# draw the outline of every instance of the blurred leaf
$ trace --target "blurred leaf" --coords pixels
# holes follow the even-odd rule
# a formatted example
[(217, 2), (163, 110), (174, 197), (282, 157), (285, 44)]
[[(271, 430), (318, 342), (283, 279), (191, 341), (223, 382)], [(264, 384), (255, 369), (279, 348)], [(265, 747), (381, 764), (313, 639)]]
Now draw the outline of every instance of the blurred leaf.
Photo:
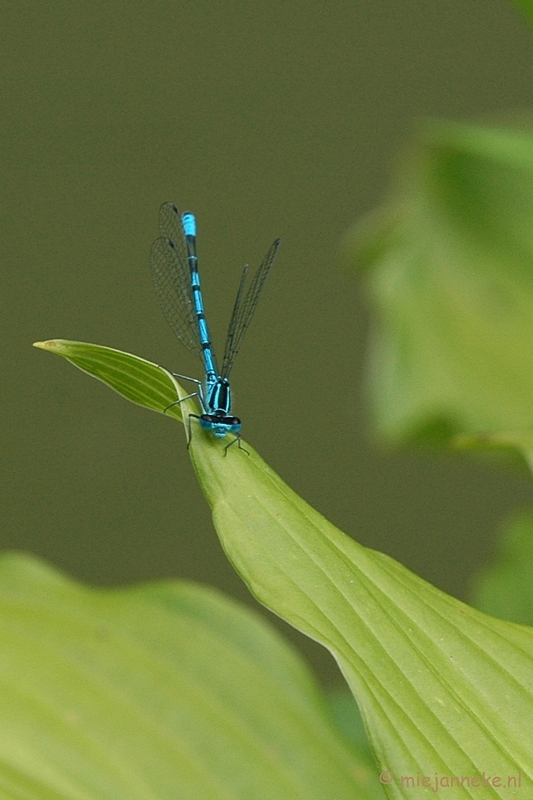
[(0, 797), (30, 800), (72, 799), (125, 800), (161, 798), (191, 800), (223, 798), (288, 799), (376, 797), (366, 788), (375, 778), (354, 750), (349, 749), (334, 729), (314, 681), (297, 656), (265, 622), (219, 594), (189, 583), (166, 582), (118, 590), (90, 589), (76, 585), (37, 560), (24, 555), (8, 554), (0, 558)]
[(533, 0), (513, 0), (515, 6), (519, 8), (530, 23), (533, 23)]
[(371, 341), (367, 376), (379, 431), (390, 439), (448, 439), (455, 434), (507, 435), (529, 447), (533, 429), (533, 250), (533, 134), (529, 130), (454, 124), (435, 124), (427, 128), (398, 181), (392, 199), (383, 211), (368, 218), (352, 235), (352, 245), (358, 252), (359, 263), (367, 269), (369, 291), (377, 314)]
[(524, 624), (533, 625), (533, 516), (529, 514), (521, 514), (510, 521), (502, 530), (499, 545), (499, 551), (494, 561), (476, 576), (473, 588), (473, 604), (484, 612), (500, 618)]
[(353, 744), (359, 753), (367, 757), (369, 765), (374, 765), (374, 759), (366, 733), (363, 719), (352, 694), (345, 686), (337, 686), (326, 689), (326, 699), (335, 721), (336, 725)]

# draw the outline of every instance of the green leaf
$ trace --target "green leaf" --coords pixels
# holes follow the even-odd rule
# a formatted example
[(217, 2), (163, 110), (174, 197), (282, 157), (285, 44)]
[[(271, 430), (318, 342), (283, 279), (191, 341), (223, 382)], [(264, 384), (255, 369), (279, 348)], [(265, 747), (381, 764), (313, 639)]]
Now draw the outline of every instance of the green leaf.
[(473, 604), (484, 612), (500, 618), (533, 626), (533, 515), (523, 513), (511, 519), (502, 530), (499, 543), (499, 551), (495, 560), (477, 575), (473, 587)]
[(357, 229), (351, 241), (368, 273), (368, 286), (377, 317), (371, 341), (368, 377), (379, 432), (393, 441), (417, 438), (447, 439), (456, 434), (510, 437), (530, 446), (533, 428), (533, 278), (533, 136), (530, 130), (455, 124), (435, 124), (427, 128), (403, 170), (388, 206)]
[(37, 342), (33, 346), (64, 357), (83, 371), (99, 379), (127, 399), (146, 408), (181, 419), (180, 404), (171, 405), (177, 400), (177, 383), (171, 374), (161, 367), (137, 356), (104, 346), (60, 339)]
[(362, 757), (366, 757), (369, 765), (374, 765), (374, 760), (365, 729), (363, 720), (353, 696), (346, 686), (339, 685), (326, 690), (326, 699), (337, 726), (354, 745)]
[(24, 555), (8, 554), (0, 558), (0, 797), (30, 800), (135, 799), (208, 800), (236, 798), (277, 799), (371, 798), (372, 773), (335, 731), (314, 681), (297, 656), (263, 620), (217, 593), (189, 583), (169, 582), (118, 590), (91, 589), (79, 586), (37, 560)]
[[(336, 659), (359, 704), (381, 770), (393, 777), (384, 790), (393, 798), (412, 798), (416, 776), (446, 781), (461, 775), (475, 783), (453, 787), (453, 800), (478, 796), (478, 780), (491, 776), (491, 788), (484, 787), (483, 797), (521, 798), (533, 792), (533, 701), (531, 677), (533, 673), (533, 630), (484, 615), (444, 594), (383, 554), (364, 548), (335, 528), (293, 492), (246, 443), (249, 455), (235, 447), (224, 457), (224, 445), (193, 424), (190, 452), (201, 484), (212, 509), (214, 522), (228, 557), (258, 600), (291, 624), (328, 648)], [(516, 788), (507, 789), (507, 780), (518, 782)]]
[[(259, 600), (333, 653), (356, 697), (382, 770), (390, 770), (395, 782), (389, 789), (390, 797), (412, 797), (412, 786), (401, 785), (402, 776), (473, 776), (487, 775), (521, 782), (517, 795), (494, 786), (489, 797), (510, 797), (533, 791), (533, 699), (530, 688), (533, 671), (533, 631), (487, 617), (435, 589), (383, 554), (363, 548), (341, 533), (296, 495), (252, 451), (249, 457), (238, 451), (221, 460), (219, 447), (193, 435), (191, 450), (196, 469), (213, 510), (213, 518), (228, 557)], [(454, 798), (472, 797), (470, 788), (454, 788)]]
[(515, 6), (520, 9), (526, 18), (530, 23), (533, 23), (533, 4), (532, 0), (513, 0)]

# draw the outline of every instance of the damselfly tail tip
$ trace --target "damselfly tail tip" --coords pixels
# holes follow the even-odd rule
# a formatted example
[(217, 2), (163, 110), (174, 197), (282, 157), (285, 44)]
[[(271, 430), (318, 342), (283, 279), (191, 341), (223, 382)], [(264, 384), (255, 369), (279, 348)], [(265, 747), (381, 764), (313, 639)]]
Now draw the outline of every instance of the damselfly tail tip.
[(196, 219), (193, 213), (187, 211), (182, 214), (182, 222), (185, 234), (188, 236), (196, 236)]

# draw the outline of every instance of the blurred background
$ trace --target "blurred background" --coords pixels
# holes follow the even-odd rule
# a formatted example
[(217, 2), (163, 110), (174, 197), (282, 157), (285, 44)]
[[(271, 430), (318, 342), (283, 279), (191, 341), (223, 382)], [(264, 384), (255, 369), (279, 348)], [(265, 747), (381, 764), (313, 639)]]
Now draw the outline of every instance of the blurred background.
[[(44, 3), (33, 1), (3, 5), (0, 36), (2, 191), (1, 255), (2, 273), (2, 549), (28, 549), (79, 579), (101, 586), (165, 577), (186, 578), (215, 586), (257, 607), (224, 557), (189, 462), (180, 424), (130, 404), (64, 361), (30, 347), (34, 340), (70, 338), (123, 349), (183, 373), (202, 377), (201, 364), (175, 340), (156, 302), (150, 279), (149, 256), (160, 204), (168, 199), (198, 215), (200, 264), (208, 316), (220, 355), (243, 263), (258, 264), (275, 237), (284, 242), (233, 374), (236, 413), (244, 420), (243, 434), (275, 470), (314, 507), (362, 544), (384, 551), (452, 595), (467, 600), (470, 575), (490, 558), (495, 532), (510, 511), (532, 504), (528, 476), (469, 458), (428, 452), (389, 453), (373, 442), (361, 390), (367, 312), (357, 267), (341, 260), (342, 241), (351, 225), (383, 199), (399, 153), (423, 117), (462, 119), (532, 108), (533, 38), (519, 14), (505, 0), (404, 0), (340, 0), (336, 2), (166, 0)], [(279, 623), (328, 684), (340, 678), (325, 651)]]

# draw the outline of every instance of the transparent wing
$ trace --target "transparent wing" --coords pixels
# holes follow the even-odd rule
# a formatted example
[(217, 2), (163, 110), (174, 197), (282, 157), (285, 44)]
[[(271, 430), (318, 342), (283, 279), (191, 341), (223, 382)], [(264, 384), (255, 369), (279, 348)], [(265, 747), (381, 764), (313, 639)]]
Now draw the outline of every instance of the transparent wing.
[(161, 206), (159, 215), (160, 237), (153, 244), (151, 250), (151, 269), (154, 288), (161, 307), (169, 325), (182, 344), (197, 355), (202, 356), (202, 349), (199, 337), (191, 287), (191, 281), (187, 258), (187, 251), (180, 211), (173, 203), (166, 203)]
[(250, 323), (269, 272), (274, 260), (281, 241), (279, 238), (272, 245), (254, 276), (245, 294), (245, 286), (248, 270), (248, 265), (244, 268), (228, 331), (221, 375), (227, 378), (231, 370), (245, 333)]

